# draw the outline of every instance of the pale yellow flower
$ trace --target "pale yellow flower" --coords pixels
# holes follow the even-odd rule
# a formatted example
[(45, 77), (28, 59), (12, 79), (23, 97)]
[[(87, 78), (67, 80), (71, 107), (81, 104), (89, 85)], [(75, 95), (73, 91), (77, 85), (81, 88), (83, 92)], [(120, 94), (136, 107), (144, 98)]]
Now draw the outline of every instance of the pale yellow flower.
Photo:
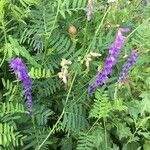
[(108, 0), (108, 3), (111, 3), (117, 1), (115, 0)]
[(60, 64), (62, 66), (61, 70), (62, 71), (58, 73), (58, 76), (61, 80), (62, 78), (62, 80), (66, 85), (67, 83), (67, 82), (69, 75), (68, 69), (68, 65), (72, 64), (73, 63), (69, 60), (63, 59), (62, 60)]
[(63, 58), (60, 65), (63, 67), (67, 65), (69, 65), (73, 63), (69, 60), (67, 60)]

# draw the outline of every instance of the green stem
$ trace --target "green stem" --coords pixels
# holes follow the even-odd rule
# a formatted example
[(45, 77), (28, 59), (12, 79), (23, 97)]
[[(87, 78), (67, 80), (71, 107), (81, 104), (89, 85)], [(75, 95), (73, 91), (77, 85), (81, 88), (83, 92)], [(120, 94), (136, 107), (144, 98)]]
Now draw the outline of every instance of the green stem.
[(106, 150), (108, 149), (107, 140), (107, 132), (105, 119), (103, 118), (104, 127), (105, 133), (105, 146)]
[(39, 137), (37, 132), (36, 132), (35, 119), (33, 115), (32, 117), (32, 122), (35, 134), (38, 146), (39, 146)]
[[(149, 23), (148, 22), (150, 19), (149, 17), (145, 22), (136, 27), (126, 38), (126, 41), (125, 42), (129, 41), (127, 39), (129, 39), (132, 35), (133, 34), (145, 23)], [(125, 54), (123, 55), (127, 55), (127, 51), (125, 49)]]
[(101, 118), (98, 118), (91, 127), (88, 131), (87, 134), (89, 134), (89, 133), (98, 122), (100, 119)]
[(118, 84), (116, 82), (115, 89), (114, 96), (114, 100), (118, 99), (117, 98), (118, 86)]
[(52, 130), (51, 129), (49, 133), (42, 143), (38, 146), (37, 150), (40, 150), (43, 145), (48, 139), (52, 133), (53, 133), (59, 122), (62, 118), (64, 114), (65, 110), (64, 112), (64, 108), (63, 110), (57, 121), (53, 127)]
[[(45, 63), (46, 52), (47, 52), (47, 39), (49, 39), (52, 34), (53, 31), (58, 17), (58, 14), (59, 14), (59, 9), (60, 9), (60, 3), (58, 2), (58, 5), (57, 5), (57, 11), (55, 16), (54, 22), (52, 26), (51, 32), (49, 34), (47, 38), (47, 32), (46, 35), (45, 35), (46, 37), (45, 37), (45, 49), (44, 49), (43, 60), (42, 60), (42, 65), (41, 66)], [(44, 21), (44, 27), (47, 27), (45, 26), (45, 21)], [(44, 30), (47, 31), (47, 30)], [(46, 29), (46, 28), (45, 29)]]
[[(100, 30), (107, 15), (110, 9), (110, 6), (105, 13), (100, 23), (97, 28), (97, 30), (96, 30), (93, 38), (90, 44), (87, 49), (85, 56), (85, 58), (91, 49), (92, 45), (95, 40), (96, 36), (98, 35), (99, 31)], [(86, 70), (85, 73), (83, 75), (84, 77), (87, 73), (87, 72)]]
[[(43, 145), (48, 139), (50, 136), (54, 131), (58, 124), (62, 118), (65, 112), (65, 108), (64, 108), (61, 114), (55, 124), (52, 129), (44, 140), (39, 146), (37, 149), (38, 150), (40, 150)], [(68, 92), (66, 99), (65, 104), (67, 103), (72, 89), (73, 85), (74, 82), (77, 74), (76, 72), (71, 83), (71, 85)]]
[(7, 34), (5, 29), (4, 20), (2, 18), (2, 26), (4, 34), (5, 42), (6, 47), (5, 48), (4, 52), (4, 56), (0, 64), (0, 68), (1, 67), (5, 60), (7, 55)]
[[(149, 17), (146, 21), (138, 26), (128, 35), (126, 39), (127, 39), (140, 28), (144, 23), (148, 23), (149, 20), (150, 22), (150, 18)], [(126, 41), (127, 43), (127, 40)]]
[(83, 41), (82, 49), (84, 49), (86, 41), (87, 35), (88, 22), (88, 20), (86, 20), (85, 27), (85, 29)]
[(90, 50), (93, 43), (96, 37), (99, 32), (99, 31), (101, 28), (106, 17), (110, 9), (110, 6), (105, 13), (99, 25), (98, 26), (97, 30), (95, 32), (93, 39), (88, 48), (85, 56), (87, 55)]

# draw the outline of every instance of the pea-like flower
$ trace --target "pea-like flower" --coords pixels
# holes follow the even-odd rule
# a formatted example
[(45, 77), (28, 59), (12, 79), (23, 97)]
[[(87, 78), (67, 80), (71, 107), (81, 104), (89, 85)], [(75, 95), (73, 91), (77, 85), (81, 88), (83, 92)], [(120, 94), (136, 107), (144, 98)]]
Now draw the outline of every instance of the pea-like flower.
[(31, 93), (32, 85), (32, 81), (28, 74), (28, 72), (25, 66), (20, 58), (14, 58), (16, 59), (12, 59), (10, 62), (10, 66), (13, 70), (18, 76), (18, 80), (23, 82), (23, 86), (25, 91), (25, 95), (27, 107), (27, 110), (30, 116), (32, 115), (32, 97)]
[(111, 45), (109, 49), (109, 56), (106, 58), (103, 71), (101, 71), (99, 72), (95, 81), (93, 84), (89, 85), (88, 91), (90, 92), (88, 93), (92, 93), (95, 89), (96, 88), (99, 86), (101, 86), (109, 79), (108, 75), (112, 73), (112, 67), (116, 64), (118, 55), (120, 54), (120, 50), (123, 46), (123, 45), (125, 38), (122, 34), (124, 32), (129, 32), (129, 29), (126, 29), (120, 28), (117, 33), (116, 36), (114, 43), (112, 44)]
[(62, 78), (62, 81), (66, 84), (67, 84), (69, 76), (70, 75), (68, 69), (68, 65), (71, 65), (73, 63), (69, 60), (63, 59), (62, 60), (60, 64), (61, 66), (61, 70), (58, 74), (58, 76), (61, 80)]
[(119, 83), (122, 83), (126, 81), (126, 76), (127, 76), (130, 69), (135, 63), (137, 59), (138, 55), (136, 51), (135, 50), (133, 51), (132, 52), (130, 57), (123, 67), (121, 73), (120, 71), (119, 79)]
[(115, 0), (108, 0), (108, 3), (111, 3), (117, 1)]
[(88, 53), (87, 56), (86, 54), (82, 60), (82, 57), (78, 57), (78, 61), (82, 64), (85, 64), (87, 70), (89, 71), (89, 66), (91, 61), (96, 58), (100, 57), (102, 55), (100, 53), (92, 52)]

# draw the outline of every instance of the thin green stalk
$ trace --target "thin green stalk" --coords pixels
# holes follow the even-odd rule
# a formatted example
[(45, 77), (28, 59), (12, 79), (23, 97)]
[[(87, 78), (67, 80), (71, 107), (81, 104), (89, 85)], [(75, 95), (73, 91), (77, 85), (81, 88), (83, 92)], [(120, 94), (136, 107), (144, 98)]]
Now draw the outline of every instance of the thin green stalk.
[[(144, 23), (148, 23), (149, 20), (150, 22), (150, 18), (149, 17), (146, 21), (138, 26), (128, 35), (126, 39), (129, 39), (129, 37), (139, 29)], [(127, 41), (128, 40), (126, 40), (126, 41)]]
[(86, 42), (87, 34), (88, 23), (88, 20), (86, 20), (85, 27), (84, 37), (83, 40), (82, 48), (83, 50)]
[(63, 110), (57, 121), (53, 127), (52, 130), (51, 129), (49, 133), (42, 143), (38, 146), (37, 150), (40, 150), (43, 145), (48, 139), (52, 133), (53, 133), (59, 122), (62, 118), (64, 114), (65, 110), (64, 112), (64, 108)]
[[(146, 21), (138, 26), (126, 37), (126, 41), (124, 42), (127, 42), (130, 37), (141, 27), (144, 23), (148, 23), (148, 22), (150, 19), (149, 17)], [(127, 52), (126, 49), (124, 55), (127, 55)]]
[(98, 122), (100, 119), (101, 118), (98, 118), (91, 127), (88, 131), (87, 134), (89, 134), (89, 133)]
[(2, 21), (2, 26), (4, 34), (5, 42), (6, 47), (5, 48), (4, 52), (4, 56), (0, 64), (0, 68), (1, 67), (5, 60), (7, 55), (7, 36), (5, 27), (3, 18)]
[[(51, 30), (51, 31), (48, 36), (47, 38), (47, 34), (46, 32), (45, 43), (45, 47), (43, 56), (42, 65), (44, 64), (47, 50), (47, 39), (49, 39), (52, 34), (53, 31), (58, 17), (60, 6), (60, 2), (56, 1), (58, 2), (57, 9), (57, 11), (55, 17)], [(45, 20), (44, 22), (44, 28), (45, 26)], [(47, 31), (46, 29), (45, 31)]]
[(95, 40), (96, 37), (99, 32), (99, 31), (101, 28), (106, 17), (110, 9), (110, 6), (105, 13), (99, 25), (98, 26), (96, 31), (95, 32), (93, 39), (88, 48), (86, 54), (87, 55), (90, 50), (94, 40)]
[[(37, 149), (38, 150), (40, 150), (43, 145), (48, 139), (50, 136), (54, 131), (58, 124), (62, 118), (65, 112), (65, 108), (64, 108), (61, 114), (55, 124), (52, 129), (44, 140), (39, 146)], [(66, 99), (65, 104), (67, 103), (72, 89), (74, 82), (77, 74), (76, 72), (71, 83), (71, 85), (68, 92)]]
[[(107, 141), (107, 136), (106, 123), (104, 117), (103, 120), (104, 127), (105, 135), (105, 146), (106, 150), (107, 150), (108, 146)], [(91, 133), (90, 132), (98, 122), (101, 118), (98, 118), (91, 127), (88, 131), (87, 134)]]
[(103, 121), (105, 133), (105, 146), (106, 150), (108, 149), (107, 140), (107, 132), (105, 119), (103, 117)]
[(117, 98), (118, 87), (118, 83), (116, 83), (115, 88), (114, 96), (114, 100), (118, 99)]
[[(107, 15), (110, 9), (110, 6), (105, 13), (99, 25), (98, 26), (96, 31), (95, 32), (93, 39), (87, 49), (85, 56), (86, 57), (89, 52), (96, 37), (99, 32), (99, 30), (100, 30)], [(86, 72), (82, 75), (85, 76), (87, 72), (88, 71), (84, 71)]]
[(36, 132), (35, 119), (33, 115), (32, 117), (32, 122), (35, 134), (38, 146), (39, 146), (39, 137), (37, 132)]

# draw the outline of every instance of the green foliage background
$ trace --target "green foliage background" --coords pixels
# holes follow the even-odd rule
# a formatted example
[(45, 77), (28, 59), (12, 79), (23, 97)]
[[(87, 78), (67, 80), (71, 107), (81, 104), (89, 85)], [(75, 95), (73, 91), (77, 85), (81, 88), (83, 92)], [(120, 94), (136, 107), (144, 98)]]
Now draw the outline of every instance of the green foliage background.
[[(130, 1), (121, 0), (109, 4), (104, 0), (95, 0), (91, 22), (87, 22), (86, 15), (87, 0), (0, 0), (0, 97), (0, 150), (55, 150), (59, 149), (64, 150), (136, 150), (150, 150), (150, 66), (150, 4), (145, 6), (141, 0), (134, 0)], [(98, 71), (97, 66), (103, 67), (103, 64), (108, 52), (109, 45), (113, 42), (118, 26), (123, 27), (130, 28), (130, 32), (127, 36), (125, 45), (118, 60), (118, 62), (109, 80), (103, 87), (98, 89), (94, 94), (90, 95), (87, 91), (88, 84), (93, 81)], [(9, 61), (16, 57), (22, 58), (28, 69), (29, 74), (33, 81), (32, 95), (33, 97), (33, 115), (31, 118), (27, 113), (24, 100), (24, 91), (22, 85), (12, 72), (9, 66)], [(128, 82), (120, 87), (116, 87), (118, 76), (123, 64), (128, 59), (123, 56), (130, 55), (132, 49), (138, 50), (139, 57), (136, 64), (130, 72), (128, 78)], [(69, 67), (69, 71), (71, 75), (66, 85), (57, 77), (61, 69), (60, 65), (62, 58), (68, 59), (73, 62)], [(78, 57), (85, 58), (90, 51), (102, 54), (102, 56), (91, 62), (88, 69), (78, 61)], [(78, 32), (75, 34), (69, 33), (68, 28), (73, 25)]]

